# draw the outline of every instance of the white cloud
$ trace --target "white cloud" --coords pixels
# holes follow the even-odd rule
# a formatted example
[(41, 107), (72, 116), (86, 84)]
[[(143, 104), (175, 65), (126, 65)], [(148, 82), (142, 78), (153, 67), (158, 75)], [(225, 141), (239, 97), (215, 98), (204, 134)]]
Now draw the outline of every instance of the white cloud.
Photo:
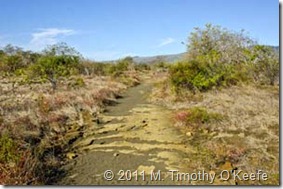
[(170, 44), (175, 42), (175, 39), (174, 39), (170, 37), (163, 39), (159, 45), (156, 47), (162, 47)]
[(39, 29), (38, 32), (32, 33), (32, 38), (29, 45), (31, 49), (35, 49), (38, 50), (43, 48), (47, 46), (45, 45), (51, 45), (57, 43), (59, 38), (61, 37), (68, 36), (72, 35), (76, 33), (74, 30), (68, 29), (50, 28), (47, 28), (43, 29)]

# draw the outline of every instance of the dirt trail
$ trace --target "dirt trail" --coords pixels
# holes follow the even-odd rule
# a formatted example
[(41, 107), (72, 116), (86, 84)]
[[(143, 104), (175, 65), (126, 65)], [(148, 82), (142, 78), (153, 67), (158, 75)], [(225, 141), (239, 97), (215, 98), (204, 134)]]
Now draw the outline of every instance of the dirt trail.
[[(101, 124), (96, 125), (86, 131), (83, 139), (76, 142), (74, 145), (79, 156), (73, 160), (64, 168), (68, 170), (68, 175), (62, 180), (60, 184), (85, 185), (114, 185), (119, 184), (124, 185), (159, 184), (163, 185), (184, 184), (192, 184), (187, 181), (183, 182), (172, 180), (171, 175), (167, 173), (170, 170), (177, 170), (181, 172), (187, 172), (189, 154), (194, 152), (193, 148), (185, 144), (186, 136), (173, 126), (171, 121), (172, 113), (171, 111), (162, 107), (152, 104), (147, 101), (147, 97), (150, 93), (152, 84), (146, 82), (138, 86), (131, 88), (123, 95), (124, 97), (118, 100), (118, 104), (109, 107), (107, 113), (100, 118)], [(104, 171), (111, 170), (115, 175), (114, 179), (109, 181), (104, 178)], [(126, 178), (119, 174), (119, 170), (131, 170), (132, 174), (131, 178)], [(161, 180), (151, 178), (152, 171), (157, 174), (160, 169)], [(135, 171), (142, 174), (137, 177)]]

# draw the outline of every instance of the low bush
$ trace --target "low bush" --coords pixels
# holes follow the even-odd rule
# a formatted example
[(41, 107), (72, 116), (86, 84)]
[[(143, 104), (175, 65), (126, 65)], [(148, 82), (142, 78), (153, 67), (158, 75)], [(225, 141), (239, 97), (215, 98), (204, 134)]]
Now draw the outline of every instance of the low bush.
[(228, 86), (237, 84), (239, 82), (254, 81), (252, 82), (268, 85), (274, 85), (279, 79), (279, 53), (270, 47), (262, 45), (257, 45), (256, 42), (242, 32), (233, 32), (219, 26), (213, 26), (208, 23), (204, 29), (196, 28), (194, 32), (192, 32), (189, 38), (187, 57), (187, 61), (177, 63), (171, 66), (169, 70), (170, 76), (170, 81), (173, 87), (174, 91), (178, 93), (182, 89), (188, 89), (194, 92), (198, 90), (202, 92), (212, 89), (214, 87)]
[(187, 126), (191, 127), (196, 128), (204, 124), (211, 123), (211, 122), (220, 121), (224, 118), (223, 115), (222, 115), (218, 113), (214, 113), (208, 112), (205, 108), (201, 107), (193, 107), (189, 109), (184, 111), (177, 112), (174, 118), (176, 122), (183, 123), (181, 124)]
[(81, 77), (76, 77), (78, 78), (70, 79), (70, 80), (68, 84), (68, 89), (78, 89), (86, 86), (84, 79)]
[(279, 82), (279, 73), (280, 69), (279, 58), (279, 53), (276, 53), (275, 50), (270, 47), (261, 45), (257, 45), (252, 48), (250, 57), (251, 57), (252, 66), (252, 70), (254, 81), (261, 84), (273, 85)]
[(190, 61), (186, 62), (180, 62), (176, 64), (171, 66), (169, 70), (169, 74), (170, 82), (173, 88), (174, 92), (179, 92), (183, 88), (188, 89), (194, 92), (199, 91), (203, 92), (213, 88), (214, 87), (227, 86), (235, 84), (242, 80), (243, 75), (236, 70), (234, 65), (214, 64), (210, 64), (194, 61)]
[(17, 149), (17, 145), (14, 141), (8, 134), (4, 133), (3, 133), (0, 138), (0, 163), (8, 163), (17, 161), (19, 157), (18, 154)]
[(82, 63), (77, 65), (78, 69), (80, 74), (85, 75), (91, 76), (94, 75), (98, 76), (102, 76), (107, 74), (107, 67), (109, 67), (109, 64), (107, 63), (94, 62), (89, 60), (83, 60)]
[(205, 108), (199, 107), (194, 107), (188, 110), (187, 122), (191, 124), (201, 124), (208, 123), (214, 121), (218, 121), (222, 120), (223, 116), (220, 114), (216, 113), (212, 113), (208, 112)]
[(145, 63), (138, 63), (134, 65), (135, 70), (140, 71), (147, 71), (151, 69), (149, 65)]

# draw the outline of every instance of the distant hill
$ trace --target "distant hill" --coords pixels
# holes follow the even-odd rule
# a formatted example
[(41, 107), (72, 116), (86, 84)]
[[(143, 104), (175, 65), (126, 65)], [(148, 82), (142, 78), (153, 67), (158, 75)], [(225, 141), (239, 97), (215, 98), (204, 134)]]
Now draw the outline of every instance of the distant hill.
[[(170, 63), (174, 63), (174, 62), (182, 60), (184, 57), (186, 53), (185, 52), (183, 53), (175, 54), (165, 55), (161, 55), (145, 57), (141, 57), (137, 56), (133, 57), (134, 61), (134, 62), (139, 63), (147, 63), (149, 64), (159, 60)], [(279, 53), (279, 46), (269, 46), (274, 49), (275, 52)]]
[(153, 56), (145, 57), (141, 57), (137, 56), (133, 57), (134, 62), (139, 63), (152, 63), (158, 61), (162, 61), (166, 62), (171, 63), (181, 60), (182, 60), (182, 59), (185, 55), (185, 53), (180, 53), (178, 54), (162, 55)]
[(275, 50), (275, 52), (281, 53), (280, 52), (279, 46), (269, 46)]
[[(184, 52), (182, 53), (174, 54), (164, 55), (148, 56), (142, 57), (138, 56), (134, 56), (133, 59), (135, 63), (142, 63), (151, 64), (151, 63), (163, 61), (169, 63), (173, 63), (179, 61), (183, 59), (186, 53)], [(268, 46), (274, 49), (274, 51), (278, 53), (279, 55), (279, 46)], [(115, 61), (115, 60), (111, 60), (113, 61), (104, 61), (110, 63), (116, 62)]]

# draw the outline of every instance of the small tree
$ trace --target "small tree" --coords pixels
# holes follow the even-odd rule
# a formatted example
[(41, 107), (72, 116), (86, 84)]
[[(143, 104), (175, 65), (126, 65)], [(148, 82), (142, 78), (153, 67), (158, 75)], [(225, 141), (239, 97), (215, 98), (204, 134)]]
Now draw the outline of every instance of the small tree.
[(227, 86), (236, 84), (241, 81), (242, 82), (251, 81), (252, 76), (256, 82), (257, 81), (266, 84), (274, 85), (279, 76), (279, 58), (277, 53), (270, 47), (259, 45), (249, 37), (244, 34), (244, 31), (238, 32), (232, 32), (219, 26), (213, 26), (208, 23), (204, 29), (196, 28), (191, 34), (189, 38), (188, 49), (188, 61), (171, 66), (170, 71), (169, 69), (171, 83), (176, 91), (183, 88), (193, 90), (205, 91), (215, 87)]
[(169, 71), (171, 83), (177, 92), (181, 88), (186, 88), (195, 91), (195, 90), (204, 91), (208, 90), (214, 87), (227, 86), (235, 84), (240, 80), (245, 77), (244, 74), (239, 74), (236, 68), (240, 68), (242, 64), (247, 62), (247, 51), (249, 52), (250, 45), (254, 43), (250, 38), (244, 35), (243, 30), (239, 33), (229, 31), (226, 29), (219, 26), (213, 26), (208, 23), (204, 29), (196, 28), (189, 37), (188, 50), (188, 61), (171, 66)]
[(8, 69), (7, 71), (11, 73), (11, 72), (15, 72), (18, 69), (24, 67), (23, 63), (23, 59), (21, 55), (19, 54), (14, 54), (16, 55), (11, 55), (7, 57), (6, 61), (7, 67), (8, 65)]
[(68, 76), (74, 73), (77, 68), (77, 66), (79, 63), (80, 58), (79, 53), (74, 50), (73, 48), (69, 47), (64, 43), (59, 43), (59, 44), (47, 47), (43, 52), (43, 54), (38, 60), (31, 68), (32, 72), (32, 76), (37, 77), (39, 77), (43, 79), (47, 79), (51, 84), (53, 91), (55, 91), (57, 87), (57, 81), (59, 77), (63, 77)]
[(110, 64), (107, 71), (108, 73), (114, 76), (119, 76), (124, 73), (124, 72), (129, 70), (134, 69), (134, 65), (133, 58), (131, 57), (127, 57), (125, 58), (120, 60), (116, 63), (114, 64)]
[(63, 42), (62, 42), (60, 43), (56, 43), (58, 44), (48, 46), (43, 50), (43, 54), (45, 55), (56, 56), (65, 56), (80, 57), (81, 59), (82, 55), (73, 47), (67, 46), (69, 45)]
[(22, 50), (22, 48), (10, 45), (7, 45), (7, 46), (2, 49), (4, 50), (0, 50), (0, 71), (4, 72), (9, 75), (12, 74), (17, 73), (15, 74), (22, 73), (25, 68), (26, 68), (30, 65), (35, 63), (40, 56), (38, 53), (35, 53), (31, 51), (26, 51)]
[(8, 55), (12, 55), (19, 54), (24, 51), (23, 50), (23, 49), (19, 47), (11, 45), (12, 44), (10, 44), (6, 45), (3, 49), (3, 51)]
[(271, 84), (269, 85), (274, 85), (276, 80), (279, 78), (279, 73), (280, 69), (279, 62), (279, 53), (276, 53), (275, 50), (270, 47), (261, 45), (257, 45), (252, 48), (252, 52), (250, 54), (251, 62), (253, 63), (254, 69), (254, 76), (255, 80), (258, 80), (264, 83)]
[(129, 70), (134, 68), (134, 62), (132, 57), (128, 56), (129, 57), (126, 57), (118, 62), (117, 65), (116, 64), (118, 70), (120, 71), (124, 71)]
[(7, 74), (9, 74), (13, 73), (17, 70), (22, 68), (25, 67), (24, 59), (23, 55), (24, 51), (20, 48), (15, 46), (13, 46), (10, 44), (6, 46), (1, 51), (0, 55), (1, 67), (1, 71), (3, 71)]
[(210, 24), (207, 24), (204, 29), (199, 28), (195, 28), (195, 31), (190, 34), (187, 47), (188, 47), (188, 55), (189, 59), (209, 63), (229, 63), (227, 64), (236, 63), (243, 63), (247, 61), (246, 54), (250, 47), (257, 43), (245, 34), (243, 29), (241, 32), (233, 32), (219, 26), (214, 26)]

